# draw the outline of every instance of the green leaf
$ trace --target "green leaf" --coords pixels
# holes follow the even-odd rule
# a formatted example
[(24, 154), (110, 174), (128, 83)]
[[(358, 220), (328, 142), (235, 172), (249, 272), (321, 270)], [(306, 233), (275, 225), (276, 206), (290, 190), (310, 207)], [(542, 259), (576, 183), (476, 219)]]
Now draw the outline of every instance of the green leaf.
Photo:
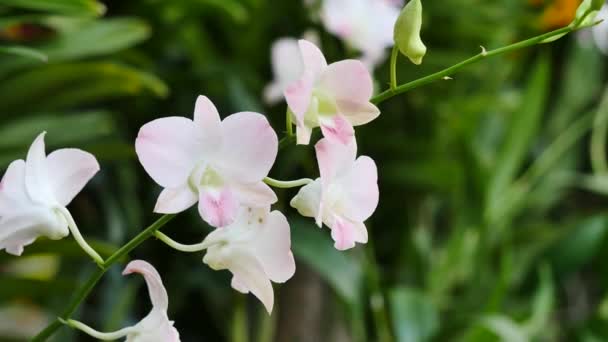
[(163, 97), (167, 95), (168, 88), (161, 80), (152, 75), (127, 66), (112, 63), (93, 62), (87, 63), (52, 65), (22, 73), (0, 84), (0, 111), (5, 115), (37, 111), (52, 111), (75, 107), (87, 103), (113, 98), (150, 92), (156, 96)]
[(593, 216), (588, 218), (577, 224), (573, 230), (553, 247), (549, 254), (553, 268), (560, 277), (564, 277), (569, 273), (578, 269), (589, 262), (594, 256), (602, 250), (602, 244), (608, 232), (608, 218), (603, 215), (599, 216)]
[(491, 223), (498, 217), (497, 213), (503, 205), (503, 198), (505, 191), (513, 181), (524, 164), (540, 128), (540, 122), (546, 106), (550, 82), (550, 61), (547, 55), (541, 55), (531, 73), (520, 109), (514, 112), (509, 129), (506, 135), (488, 187), (486, 201), (486, 217)]
[(543, 264), (539, 269), (539, 275), (540, 285), (534, 297), (532, 308), (532, 314), (525, 326), (529, 336), (534, 337), (539, 337), (543, 336), (543, 330), (546, 328), (551, 316), (553, 310), (555, 298), (555, 290), (553, 281), (553, 277), (550, 266)]
[(402, 342), (418, 342), (429, 341), (439, 329), (439, 319), (437, 309), (426, 295), (417, 290), (409, 288), (395, 288), (390, 291), (389, 296), (389, 302), (392, 321), (395, 331), (397, 341)]
[[(97, 21), (87, 21), (77, 24), (69, 30), (49, 41), (36, 47), (38, 51), (47, 56), (49, 62), (54, 63), (89, 57), (111, 54), (130, 47), (148, 38), (150, 34), (149, 26), (141, 20), (129, 18), (119, 18)], [(25, 60), (0, 59), (0, 76), (25, 67), (31, 66), (33, 62)]]
[(234, 0), (197, 0), (202, 4), (219, 9), (223, 11), (227, 14), (237, 23), (243, 23), (247, 21), (249, 15), (247, 10), (245, 6), (240, 1)]
[(48, 57), (43, 53), (31, 48), (20, 46), (0, 46), (0, 54), (8, 54), (23, 57), (28, 59), (32, 59), (41, 62), (48, 62)]
[(2, 5), (6, 6), (32, 10), (47, 11), (62, 14), (71, 15), (94, 16), (99, 16), (104, 14), (106, 9), (103, 4), (94, 0), (3, 0)]
[(362, 270), (359, 264), (353, 259), (353, 255), (347, 252), (341, 252), (335, 249), (328, 230), (318, 228), (311, 222), (307, 222), (300, 219), (292, 221), (292, 249), (298, 260), (305, 263), (320, 274), (329, 284), (345, 301), (352, 304), (357, 303), (359, 300), (363, 277)]

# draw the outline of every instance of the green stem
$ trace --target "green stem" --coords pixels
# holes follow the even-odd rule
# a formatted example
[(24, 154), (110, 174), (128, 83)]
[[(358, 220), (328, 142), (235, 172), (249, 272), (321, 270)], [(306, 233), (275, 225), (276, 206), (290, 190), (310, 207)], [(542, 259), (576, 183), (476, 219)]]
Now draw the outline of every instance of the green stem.
[(606, 159), (606, 144), (608, 133), (608, 92), (606, 92), (597, 111), (593, 126), (590, 145), (590, 149), (591, 165), (594, 173), (599, 174), (604, 174), (608, 173), (608, 163)]
[(294, 135), (293, 131), (292, 114), (292, 113), (288, 106), (286, 114), (286, 131), (287, 137), (293, 137)]
[(290, 181), (284, 181), (276, 180), (272, 178), (268, 177), (266, 177), (263, 181), (267, 184), (276, 188), (290, 188), (303, 186), (313, 182), (313, 180), (311, 179), (306, 178)]
[[(124, 257), (135, 248), (154, 234), (159, 229), (175, 217), (175, 214), (168, 214), (161, 217), (155, 222), (139, 234), (113, 254), (94, 272), (80, 289), (78, 289), (75, 295), (61, 315), (60, 318), (66, 321), (70, 319), (79, 306), (86, 298), (108, 269), (115, 263)], [(33, 342), (45, 341), (57, 331), (62, 325), (61, 320), (57, 319), (49, 325), (31, 340)]]
[(394, 45), (391, 53), (390, 66), (390, 89), (394, 91), (397, 87), (397, 72), (396, 74), (397, 66), (397, 62), (399, 51), (397, 45)]
[(482, 48), (482, 52), (453, 66), (419, 79), (389, 89), (375, 96), (371, 99), (371, 103), (378, 104), (395, 96), (401, 94), (410, 90), (447, 77), (457, 72), (461, 69), (482, 59), (506, 53), (541, 43), (548, 39), (569, 33), (577, 29), (573, 27), (567, 26), (541, 35), (530, 38), (526, 40), (496, 49), (487, 51)]

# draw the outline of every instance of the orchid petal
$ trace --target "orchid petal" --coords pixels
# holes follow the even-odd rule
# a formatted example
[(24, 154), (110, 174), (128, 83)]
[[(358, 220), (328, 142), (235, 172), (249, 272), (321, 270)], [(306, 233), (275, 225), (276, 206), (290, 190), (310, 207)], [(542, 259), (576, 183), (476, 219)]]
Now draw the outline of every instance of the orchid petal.
[(199, 195), (199, 202), (198, 207), (201, 217), (209, 224), (214, 227), (224, 227), (231, 224), (235, 220), (238, 213), (239, 204), (233, 192), (227, 188), (223, 188), (218, 190), (206, 189), (201, 189)]
[(265, 207), (277, 202), (277, 197), (273, 190), (268, 185), (261, 181), (256, 183), (244, 184), (238, 183), (230, 185), (232, 190), (233, 190), (241, 205), (251, 207)]
[(298, 210), (301, 215), (307, 217), (317, 217), (320, 212), (321, 190), (321, 181), (318, 177), (314, 182), (308, 184), (300, 189), (296, 196), (290, 201), (290, 205), (294, 208)]
[(241, 112), (229, 116), (222, 121), (221, 126), (224, 139), (224, 143), (222, 147), (221, 159), (217, 162), (224, 174), (233, 179), (243, 182), (254, 182), (262, 180), (269, 172), (276, 158), (278, 151), (278, 138), (265, 116), (259, 113), (247, 112)]
[(25, 160), (16, 160), (9, 165), (0, 183), (0, 217), (7, 215), (15, 211), (19, 207), (23, 206), (30, 201), (25, 188)]
[(175, 188), (166, 188), (162, 191), (157, 200), (154, 212), (166, 214), (173, 214), (181, 212), (193, 206), (198, 201), (198, 194), (193, 191), (187, 183), (183, 185)]
[(343, 189), (346, 193), (344, 196), (345, 199), (342, 203), (344, 211), (344, 215), (353, 221), (360, 222), (364, 221), (372, 215), (378, 205), (379, 197), (379, 191), (377, 181), (377, 168), (375, 162), (370, 158), (366, 156), (361, 156), (355, 162), (350, 172), (341, 180)]
[(288, 85), (284, 91), (284, 95), (288, 106), (294, 114), (295, 120), (298, 125), (304, 125), (304, 117), (311, 104), (313, 92), (314, 82), (313, 76), (308, 73), (304, 73), (302, 78)]
[(54, 240), (60, 239), (70, 234), (65, 221), (60, 221), (58, 216), (52, 210), (39, 206), (32, 208), (27, 208), (27, 211), (20, 212), (16, 215), (4, 216), (0, 219), (0, 249), (6, 249), (7, 252), (16, 255), (20, 255), (23, 251), (23, 247), (32, 243), (40, 236), (44, 236)]
[(380, 114), (380, 110), (373, 104), (367, 101), (363, 102), (355, 102), (348, 100), (342, 100), (338, 99), (336, 102), (339, 112), (346, 117), (349, 122), (354, 126), (364, 125), (372, 121), (377, 118)]
[(344, 60), (332, 64), (327, 67), (320, 78), (319, 83), (319, 87), (322, 91), (333, 95), (336, 100), (350, 100), (354, 102), (368, 102), (373, 93), (373, 81), (368, 70), (362, 62), (357, 60)]
[(355, 133), (353, 127), (349, 121), (345, 117), (341, 115), (335, 115), (329, 118), (320, 118), (319, 120), (321, 129), (323, 134), (325, 138), (332, 141), (332, 142), (345, 145), (351, 143), (354, 137)]
[(194, 121), (200, 141), (201, 153), (206, 155), (215, 154), (221, 145), (222, 139), (221, 130), (220, 126), (221, 122), (220, 116), (214, 104), (205, 96), (199, 95), (196, 101), (194, 113)]
[(355, 247), (356, 235), (355, 225), (351, 222), (348, 221), (341, 218), (335, 218), (332, 223), (331, 228), (331, 236), (335, 242), (334, 247), (339, 250), (346, 250)]
[(136, 152), (143, 167), (154, 180), (163, 187), (172, 188), (180, 186), (186, 182), (199, 157), (197, 153), (198, 143), (198, 136), (195, 124), (191, 120), (181, 117), (168, 117), (155, 120), (146, 124), (140, 129), (136, 142)]
[(320, 140), (315, 146), (316, 154), (319, 166), (321, 179), (323, 186), (332, 182), (335, 177), (348, 171), (352, 166), (356, 156), (356, 144), (354, 140), (349, 144), (345, 145), (332, 142), (326, 138)]
[(274, 295), (272, 286), (261, 264), (256, 259), (245, 253), (235, 252), (231, 261), (229, 269), (233, 275), (232, 285), (238, 292), (247, 293), (246, 290), (250, 292), (260, 300), (269, 314), (272, 312), (274, 301)]
[(267, 216), (262, 224), (262, 231), (257, 235), (256, 244), (252, 247), (266, 274), (273, 282), (282, 283), (291, 278), (295, 272), (295, 261), (291, 249), (290, 229), (288, 221), (282, 213), (278, 211), (273, 211)]
[(47, 159), (48, 175), (53, 194), (59, 204), (66, 207), (73, 199), (99, 170), (100, 168), (96, 158), (91, 154), (78, 149), (61, 149), (55, 151), (48, 155)]
[(150, 298), (153, 306), (153, 310), (159, 310), (166, 311), (168, 308), (168, 296), (159, 274), (155, 268), (150, 264), (142, 260), (133, 260), (125, 268), (122, 275), (128, 275), (134, 273), (140, 273), (144, 278), (148, 288)]
[(32, 200), (40, 204), (53, 204), (55, 201), (50, 185), (50, 180), (47, 171), (47, 164), (45, 150), (45, 144), (44, 140), (46, 132), (39, 134), (32, 144), (27, 155), (25, 169), (25, 183), (28, 194)]
[(304, 125), (298, 125), (296, 128), (296, 143), (299, 145), (308, 145), (310, 142), (311, 137), (312, 133), (312, 129)]
[(313, 81), (317, 79), (321, 74), (327, 66), (326, 60), (322, 52), (316, 45), (309, 41), (302, 39), (298, 41), (298, 43), (300, 50), (302, 60), (304, 67), (304, 73), (310, 74), (313, 78)]

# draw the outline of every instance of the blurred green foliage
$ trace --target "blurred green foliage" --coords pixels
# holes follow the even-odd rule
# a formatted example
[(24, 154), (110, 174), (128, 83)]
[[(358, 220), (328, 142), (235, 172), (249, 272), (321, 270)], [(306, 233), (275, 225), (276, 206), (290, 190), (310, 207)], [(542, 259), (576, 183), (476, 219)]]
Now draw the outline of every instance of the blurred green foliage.
[[(287, 206), (294, 190), (280, 190), (278, 207), (291, 218), (293, 250), (299, 263), (297, 277), (277, 289), (278, 307), (269, 319), (256, 301), (230, 289), (228, 272), (214, 272), (203, 264), (200, 256), (180, 254), (151, 239), (130, 256), (148, 260), (160, 269), (171, 298), (170, 314), (185, 341), (280, 341), (297, 324), (311, 335), (328, 341), (608, 341), (608, 278), (601, 268), (608, 252), (608, 171), (605, 166), (606, 120), (608, 116), (605, 59), (582, 32), (550, 44), (483, 61), (444, 81), (419, 88), (381, 104), (381, 118), (357, 131), (360, 153), (372, 156), (379, 164), (381, 205), (368, 223), (370, 243), (345, 253), (334, 250), (327, 229), (319, 230)], [(281, 137), (284, 127), (284, 104), (269, 108), (260, 101), (263, 87), (270, 79), (270, 46), (277, 37), (300, 37), (309, 27), (317, 30), (329, 62), (357, 55), (321, 28), (317, 17), (299, 1), (242, 0), (106, 0), (3, 0), (0, 4), (0, 165), (24, 156), (32, 139), (46, 129), (49, 149), (70, 146), (86, 149), (101, 159), (102, 171), (70, 207), (84, 234), (103, 255), (112, 252), (155, 218), (151, 211), (159, 189), (138, 165), (132, 145), (140, 125), (155, 118), (170, 115), (191, 116), (196, 94), (209, 96), (224, 115), (243, 110), (264, 111)], [(425, 0), (422, 36), (429, 50), (421, 67), (399, 60), (398, 80), (412, 80), (456, 63), (478, 51), (480, 45), (493, 49), (539, 33), (541, 9), (523, 1)], [(56, 276), (37, 279), (9, 272), (16, 258), (0, 254), (0, 305), (35, 303), (51, 316), (61, 311), (66, 299), (94, 268), (70, 239), (59, 242), (40, 241), (26, 249), (25, 256), (53, 254), (60, 261)], [(109, 272), (79, 312), (78, 318), (103, 330), (116, 329), (140, 320), (150, 307), (139, 279), (121, 277), (119, 266)], [(270, 176), (281, 179), (318, 176), (311, 148), (291, 146), (281, 152)], [(188, 211), (163, 229), (180, 241), (198, 242), (209, 230), (195, 212)], [(375, 70), (379, 90), (388, 87), (388, 63)], [(55, 341), (86, 340), (71, 330), (62, 328)], [(306, 320), (319, 305), (324, 315)], [(304, 306), (292, 306), (299, 295), (307, 301)], [(346, 331), (340, 338), (332, 337), (336, 329)]]

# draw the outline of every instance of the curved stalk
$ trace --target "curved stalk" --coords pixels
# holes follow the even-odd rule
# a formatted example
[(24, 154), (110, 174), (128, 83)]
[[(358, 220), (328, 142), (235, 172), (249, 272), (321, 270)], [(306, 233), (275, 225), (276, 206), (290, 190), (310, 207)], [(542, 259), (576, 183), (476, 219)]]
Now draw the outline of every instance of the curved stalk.
[(72, 235), (76, 241), (85, 252), (102, 268), (104, 261), (102, 257), (87, 243), (81, 234), (70, 212), (64, 207), (58, 208), (58, 209), (67, 221), (69, 229)]
[(126, 336), (133, 331), (132, 327), (123, 328), (123, 329), (113, 332), (106, 333), (100, 332), (92, 328), (81, 322), (69, 319), (68, 321), (63, 320), (59, 320), (63, 323), (73, 328), (80, 330), (89, 335), (97, 339), (102, 340), (115, 340)]
[(313, 182), (313, 180), (311, 179), (306, 178), (290, 181), (284, 181), (276, 180), (272, 178), (268, 177), (266, 177), (263, 181), (267, 184), (274, 187), (279, 188), (290, 188), (303, 186)]
[(397, 66), (397, 62), (399, 51), (397, 45), (394, 45), (391, 53), (390, 66), (390, 89), (393, 90), (397, 88), (397, 72), (396, 74)]
[(169, 246), (179, 251), (184, 252), (190, 253), (199, 252), (207, 248), (203, 242), (196, 244), (188, 245), (179, 243), (172, 239), (158, 230), (154, 234), (157, 238)]
[(544, 42), (549, 39), (561, 36), (576, 30), (576, 27), (567, 26), (541, 35), (530, 38), (526, 40), (496, 49), (487, 51), (484, 49), (478, 54), (455, 65), (425, 77), (398, 86), (394, 88), (392, 87), (377, 95), (371, 98), (371, 103), (378, 104), (385, 101), (397, 95), (401, 94), (410, 90), (435, 81), (443, 79), (457, 72), (461, 69), (482, 59), (514, 51), (523, 48), (539, 44)]

